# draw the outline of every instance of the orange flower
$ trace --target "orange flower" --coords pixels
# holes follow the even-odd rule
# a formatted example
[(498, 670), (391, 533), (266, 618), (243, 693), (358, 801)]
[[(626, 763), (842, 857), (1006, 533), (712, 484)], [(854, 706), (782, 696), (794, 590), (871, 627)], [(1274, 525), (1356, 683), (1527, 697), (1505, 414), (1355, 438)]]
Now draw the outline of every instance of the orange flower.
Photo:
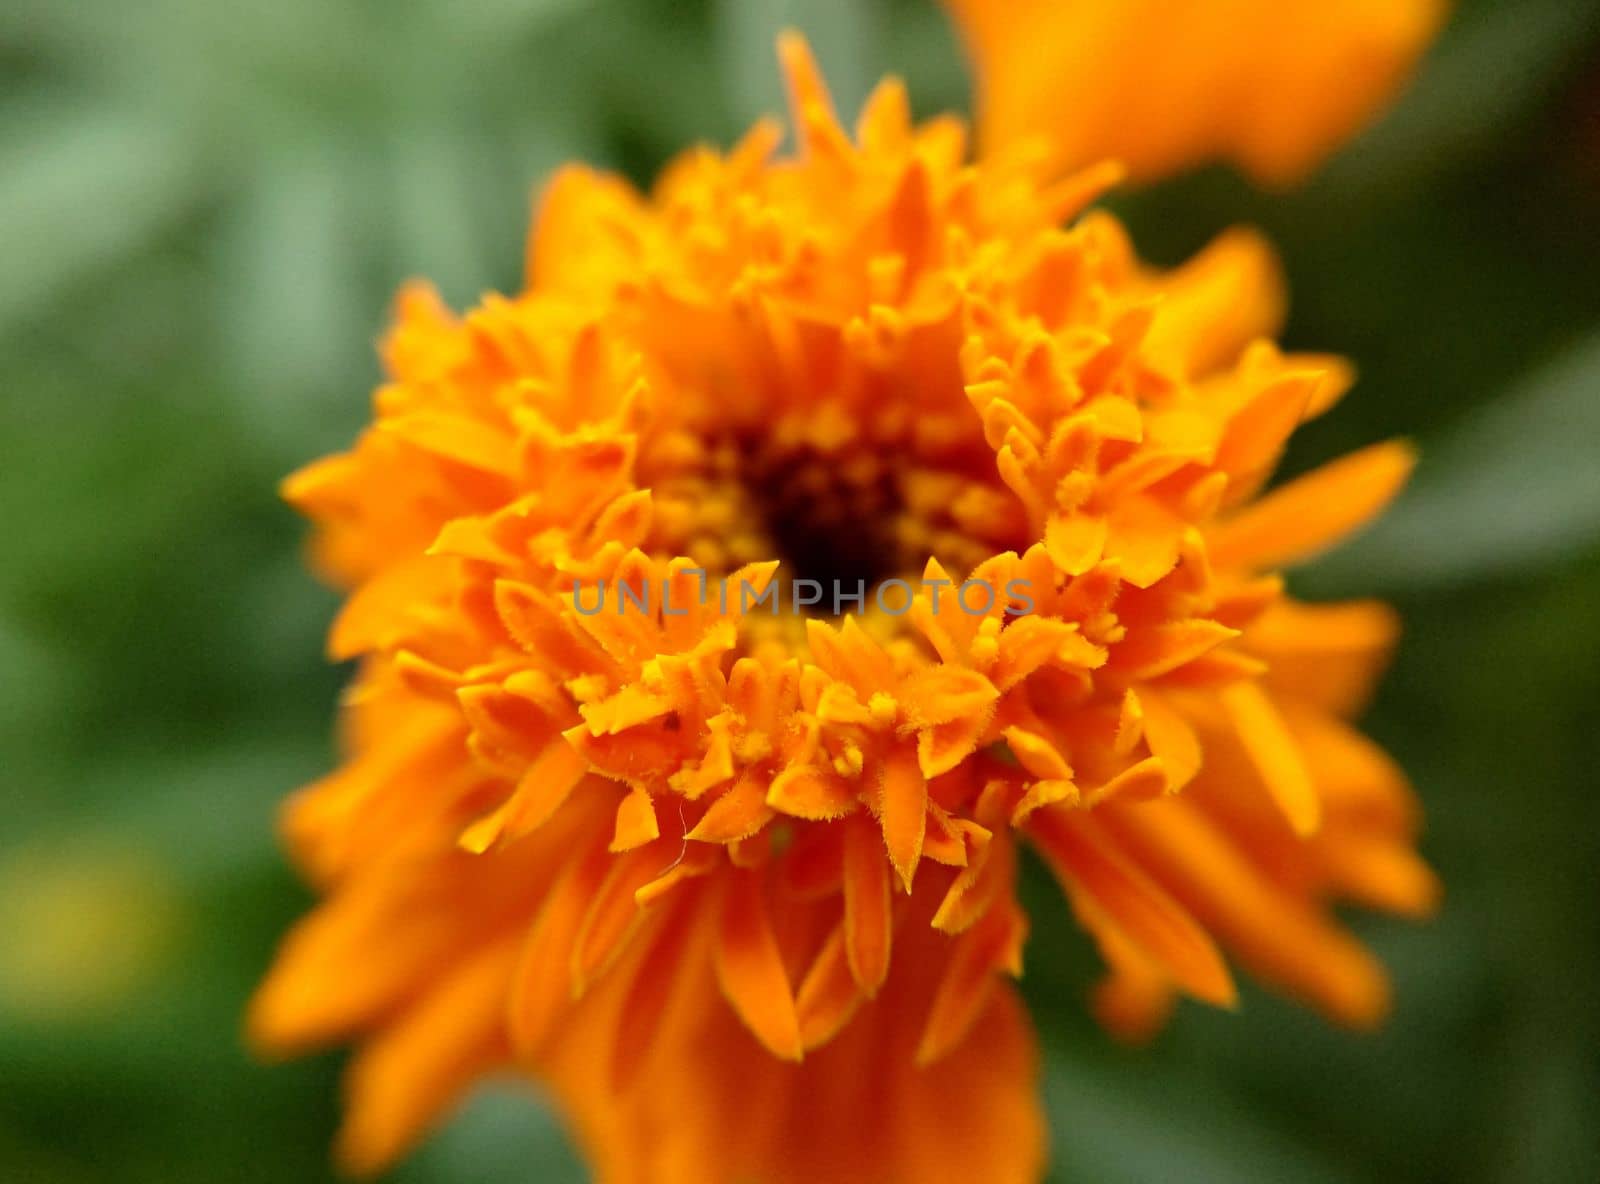
[(1444, 20), (1446, 0), (1016, 0), (947, 0), (976, 65), (982, 134), (989, 149), (1036, 137), (1052, 146), (1061, 166), (1076, 167), (1108, 158), (1122, 159), (1135, 177), (1149, 181), (1211, 159), (1230, 159), (1264, 184), (1283, 185), (1299, 180), (1389, 103)]
[[(286, 834), (323, 901), (288, 939), (251, 1012), (253, 1038), (271, 1051), (356, 1039), (341, 1157), (357, 1170), (388, 1164), (480, 1075), (513, 1065), (548, 1084), (602, 1182), (1036, 1181), (1045, 1155), (1034, 1042), (1014, 988), (1028, 923), (1013, 895), (1020, 844), (1039, 850), (1112, 969), (1096, 1006), (1118, 1032), (1149, 1032), (1180, 993), (1227, 1007), (1235, 995), (1223, 948), (1265, 980), (1355, 1025), (1377, 1021), (1386, 1005), (1383, 973), (1326, 911), (1335, 896), (1420, 913), (1436, 889), (1410, 847), (1417, 814), (1400, 773), (1348, 724), (1395, 633), (1391, 614), (1373, 603), (1312, 607), (1287, 599), (1276, 569), (1333, 543), (1384, 505), (1411, 465), (1404, 446), (1381, 445), (1258, 497), (1293, 427), (1332, 405), (1350, 377), (1337, 359), (1280, 354), (1267, 340), (1282, 313), (1278, 274), (1259, 239), (1236, 232), (1169, 274), (1142, 267), (1111, 217), (1081, 212), (1116, 175), (1106, 168), (1055, 180), (1023, 158), (968, 162), (959, 121), (912, 126), (902, 86), (884, 82), (847, 137), (801, 42), (783, 41), (798, 147), (778, 156), (779, 129), (760, 124), (726, 157), (701, 148), (677, 160), (648, 199), (616, 179), (573, 167), (550, 185), (531, 244), (527, 290), (455, 318), (420, 286), (403, 294), (371, 426), (353, 449), (292, 477), (286, 494), (316, 521), (320, 566), (351, 589), (330, 648), (362, 663), (346, 709), (348, 763), (289, 803)], [(866, 593), (841, 616), (831, 598)]]

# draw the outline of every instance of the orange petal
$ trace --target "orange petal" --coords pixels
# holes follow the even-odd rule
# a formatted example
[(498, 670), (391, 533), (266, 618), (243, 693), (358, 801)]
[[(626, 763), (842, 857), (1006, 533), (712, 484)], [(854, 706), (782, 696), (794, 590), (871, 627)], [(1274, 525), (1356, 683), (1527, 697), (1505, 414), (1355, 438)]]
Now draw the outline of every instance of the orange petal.
[(997, 658), (989, 674), (997, 688), (1004, 691), (1050, 662), (1094, 668), (1105, 662), (1105, 651), (1095, 646), (1082, 636), (1077, 625), (1038, 615), (1026, 615), (1009, 622), (999, 636)]
[(890, 859), (907, 893), (911, 891), (912, 879), (921, 856), (925, 832), (928, 796), (926, 780), (911, 749), (900, 744), (891, 750), (885, 762), (883, 793), (882, 828)]
[(1237, 998), (1231, 977), (1211, 938), (1188, 913), (1111, 844), (1091, 822), (1057, 809), (1047, 809), (1035, 815), (1028, 829), (1059, 882), (1068, 893), (1083, 892), (1117, 926), (1191, 995), (1220, 1006), (1232, 1006)]
[(750, 836), (760, 830), (774, 815), (767, 803), (767, 788), (759, 777), (747, 772), (724, 794), (713, 802), (699, 822), (687, 834), (688, 839), (710, 843), (727, 843)]
[(841, 891), (843, 875), (843, 836), (839, 827), (804, 828), (786, 852), (779, 866), (780, 881), (785, 891), (803, 899), (814, 899)]
[(868, 998), (875, 994), (887, 975), (890, 962), (891, 929), (889, 865), (875, 828), (863, 824), (848, 826), (844, 844), (843, 882), (845, 914), (846, 953), (852, 975)]
[(405, 1152), (458, 1096), (499, 1059), (504, 995), (515, 955), (514, 944), (504, 942), (489, 948), (452, 972), (364, 1047), (350, 1066), (347, 1081), (348, 1112), (338, 1137), (336, 1153), (342, 1167), (352, 1173), (371, 1174), (383, 1169)]
[(1212, 620), (1198, 618), (1134, 630), (1112, 652), (1112, 664), (1131, 679), (1148, 680), (1163, 676), (1194, 661), (1241, 634)]
[(1321, 823), (1321, 802), (1297, 745), (1273, 702), (1258, 683), (1238, 682), (1220, 691), (1223, 704), (1253, 765), (1275, 801), (1297, 834), (1304, 836), (1314, 833)]
[(914, 1056), (919, 1066), (931, 1066), (959, 1046), (979, 1017), (995, 983), (997, 974), (1015, 966), (1025, 924), (1016, 910), (995, 908), (981, 924), (958, 937), (951, 951)]
[(1203, 756), (1198, 737), (1194, 729), (1177, 709), (1173, 707), (1166, 696), (1155, 690), (1146, 690), (1139, 695), (1144, 714), (1144, 738), (1153, 755), (1160, 758), (1165, 766), (1170, 789), (1177, 790), (1189, 783), (1202, 766)]
[(690, 931), (699, 911), (693, 903), (681, 903), (662, 922), (637, 966), (624, 1003), (618, 1015), (618, 1024), (612, 1054), (610, 1084), (614, 1091), (624, 1091), (636, 1077), (641, 1066), (653, 1048), (658, 1026), (676, 987), (682, 984), (681, 964)]
[(796, 766), (785, 770), (774, 778), (766, 794), (766, 804), (776, 811), (799, 818), (814, 820), (828, 820), (840, 817), (855, 810), (860, 805), (855, 790), (851, 783), (833, 773), (808, 766)]
[(648, 843), (659, 837), (660, 829), (653, 802), (649, 793), (641, 787), (635, 787), (623, 800), (616, 811), (614, 835), (609, 848), (614, 853), (629, 851)]
[(978, 715), (954, 719), (927, 729), (919, 733), (916, 753), (917, 763), (923, 777), (931, 779), (953, 770), (972, 753), (991, 722), (992, 711), (986, 711)]
[(1180, 796), (1151, 809), (1139, 808), (1110, 812), (1107, 823), (1147, 866), (1160, 869), (1166, 887), (1225, 941), (1252, 973), (1277, 984), (1352, 1026), (1372, 1027), (1388, 1010), (1389, 990), (1383, 969), (1369, 953), (1304, 900), (1288, 895), (1191, 802)]
[(716, 976), (723, 993), (753, 1035), (781, 1060), (798, 1061), (802, 1055), (800, 1028), (794, 999), (772, 928), (759, 874), (743, 871), (729, 874), (724, 887), (715, 951)]
[(642, 908), (648, 908), (680, 886), (707, 874), (722, 866), (722, 853), (717, 847), (700, 845), (690, 846), (685, 843), (678, 857), (659, 874), (635, 891), (635, 902)]
[(1438, 877), (1405, 840), (1346, 832), (1334, 832), (1330, 832), (1317, 849), (1328, 876), (1341, 892), (1368, 906), (1411, 917), (1423, 918), (1432, 915), (1439, 905), (1443, 892)]
[(1040, 142), (1053, 148), (1053, 160), (1068, 168), (1110, 157), (1126, 161), (1134, 178), (1150, 182), (1210, 160), (1229, 159), (1265, 185), (1296, 183), (1392, 100), (1449, 9), (1444, 0), (1347, 0), (1334, 4), (1308, 0), (1185, 0), (946, 0), (975, 64), (982, 141), (990, 152)]
[(1394, 647), (1399, 629), (1397, 613), (1389, 606), (1370, 601), (1308, 605), (1282, 599), (1260, 614), (1249, 628), (1245, 642), (1251, 653), (1264, 657), (1271, 669), (1267, 680), (1273, 689), (1347, 716), (1357, 714), (1366, 703), (1373, 685)]
[(1137, 587), (1146, 589), (1171, 572), (1178, 562), (1180, 546), (1187, 523), (1151, 496), (1132, 495), (1120, 503), (1112, 512), (1108, 521), (1110, 535), (1105, 548), (1108, 555), (1120, 561), (1123, 578)]
[(467, 850), (481, 854), (502, 839), (511, 839), (533, 832), (545, 823), (567, 799), (587, 768), (584, 758), (563, 738), (550, 742), (530, 765), (507, 802), (491, 814), (469, 826), (460, 836), (460, 845)]
[(1379, 514), (1400, 491), (1415, 465), (1415, 450), (1405, 442), (1394, 441), (1375, 445), (1341, 458), (1274, 490), (1212, 530), (1208, 538), (1211, 560), (1218, 566), (1243, 566), (1258, 569), (1276, 567), (1304, 560), (1336, 544)]
[(991, 833), (974, 823), (967, 822), (963, 832), (968, 848), (968, 862), (950, 886), (931, 922), (934, 928), (953, 935), (962, 933), (978, 921), (987, 911), (1001, 889), (1005, 887), (1011, 864), (1009, 856), (1003, 857), (994, 850), (995, 843)]
[(541, 1046), (564, 1008), (571, 1003), (570, 963), (573, 947), (594, 895), (599, 889), (614, 859), (599, 846), (574, 860), (546, 896), (526, 940), (512, 980), (508, 1004), (507, 1024), (514, 1048), (530, 1055)]
[(414, 412), (378, 421), (379, 429), (393, 434), (422, 450), (486, 472), (509, 476), (515, 471), (511, 436), (498, 427), (479, 420), (441, 413)]
[(1250, 229), (1233, 228), (1215, 237), (1204, 249), (1168, 274), (1162, 301), (1147, 341), (1147, 349), (1185, 374), (1199, 376), (1229, 365), (1251, 341), (1277, 333), (1283, 322), (1286, 303), (1286, 284), (1273, 247), (1263, 235)]
[(645, 847), (613, 859), (611, 868), (592, 898), (573, 945), (569, 970), (573, 998), (580, 997), (592, 982), (606, 970), (621, 951), (641, 917), (641, 909), (636, 899), (637, 891), (657, 878), (664, 862), (660, 852)]
[(922, 729), (976, 716), (984, 716), (998, 697), (998, 692), (988, 679), (976, 671), (960, 667), (940, 665), (919, 673), (908, 680), (898, 696), (908, 728)]
[(1094, 788), (1085, 795), (1085, 805), (1094, 807), (1113, 800), (1148, 801), (1168, 792), (1169, 786), (1167, 771), (1161, 758), (1153, 756), (1128, 767), (1106, 782)]
[(1011, 824), (1015, 828), (1021, 828), (1033, 813), (1047, 806), (1065, 802), (1072, 806), (1078, 805), (1080, 800), (1078, 788), (1071, 780), (1047, 779), (1033, 782), (1009, 815)]
[(1276, 464), (1290, 435), (1305, 417), (1317, 390), (1325, 379), (1316, 372), (1292, 372), (1280, 376), (1255, 394), (1247, 405), (1229, 421), (1218, 449), (1214, 465), (1236, 478), (1249, 480), (1263, 475)]
[(1176, 993), (1171, 982), (1158, 965), (1136, 946), (1114, 924), (1090, 923), (1097, 944), (1108, 965), (1108, 974), (1093, 989), (1091, 1004), (1096, 1019), (1117, 1038), (1136, 1043), (1149, 1039), (1170, 1017)]
[(804, 37), (794, 31), (785, 31), (778, 38), (778, 51), (798, 139), (804, 151), (847, 158), (854, 153), (839, 123), (822, 74)]
[(1007, 746), (1025, 771), (1034, 777), (1044, 779), (1070, 780), (1073, 776), (1072, 770), (1058, 747), (1043, 736), (1020, 727), (1009, 727), (1003, 733)]
[(848, 1021), (864, 998), (852, 972), (846, 951), (845, 929), (842, 922), (831, 934), (816, 957), (801, 986), (797, 1003), (803, 1047), (808, 1050), (821, 1046), (831, 1040)]

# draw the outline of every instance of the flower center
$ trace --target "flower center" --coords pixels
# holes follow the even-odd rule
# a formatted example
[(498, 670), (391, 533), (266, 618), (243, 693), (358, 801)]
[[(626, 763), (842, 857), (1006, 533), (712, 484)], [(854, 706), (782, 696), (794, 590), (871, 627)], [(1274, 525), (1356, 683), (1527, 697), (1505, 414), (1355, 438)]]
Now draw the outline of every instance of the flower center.
[(790, 584), (806, 580), (820, 586), (824, 600), (830, 600), (836, 591), (848, 595), (904, 572), (919, 561), (906, 531), (907, 511), (894, 467), (859, 445), (849, 445), (831, 456), (810, 448), (780, 453), (754, 446), (740, 450), (739, 482), (753, 503), (775, 557), (781, 561), (779, 578)]
[(963, 573), (992, 553), (1020, 544), (1026, 524), (1009, 513), (1014, 502), (998, 485), (991, 455), (973, 435), (945, 447), (931, 446), (905, 424), (892, 424), (888, 416), (831, 433), (816, 422), (765, 424), (765, 430), (726, 430), (662, 451), (675, 461), (645, 475), (655, 494), (658, 548), (695, 559), (713, 578), (727, 576), (743, 564), (777, 559), (782, 602), (819, 616), (834, 616), (837, 596), (848, 611), (862, 611), (861, 595), (872, 604), (877, 587), (890, 578), (915, 582), (930, 558)]

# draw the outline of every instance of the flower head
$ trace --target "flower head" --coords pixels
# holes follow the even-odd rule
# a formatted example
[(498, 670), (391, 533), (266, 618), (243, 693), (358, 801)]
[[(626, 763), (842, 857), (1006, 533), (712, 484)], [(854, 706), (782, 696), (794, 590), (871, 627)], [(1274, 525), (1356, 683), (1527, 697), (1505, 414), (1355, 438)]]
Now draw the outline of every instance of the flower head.
[(1388, 103), (1443, 22), (1446, 0), (1011, 0), (947, 0), (976, 66), (982, 135), (990, 147), (1036, 138), (1056, 151), (1060, 165), (1079, 166), (1114, 156), (1139, 179), (1154, 179), (1212, 159), (1230, 159), (1263, 184), (1283, 185), (1299, 180)]
[(1314, 607), (1287, 598), (1277, 569), (1333, 543), (1384, 505), (1410, 468), (1405, 447), (1382, 444), (1261, 496), (1289, 433), (1338, 399), (1350, 377), (1342, 362), (1273, 348), (1282, 295), (1262, 241), (1237, 231), (1171, 273), (1143, 267), (1114, 219), (1085, 211), (1116, 170), (1053, 177), (1029, 157), (969, 160), (960, 122), (913, 124), (899, 83), (883, 83), (847, 135), (801, 42), (784, 40), (797, 147), (763, 123), (725, 156), (700, 148), (675, 161), (649, 197), (583, 168), (564, 171), (546, 192), (529, 252), (527, 290), (455, 318), (423, 287), (403, 294), (371, 426), (353, 449), (292, 477), (286, 492), (316, 523), (320, 565), (351, 590), (330, 648), (362, 662), (346, 708), (348, 762), (290, 803), (285, 826), (296, 857), (325, 899), (287, 941), (251, 1015), (255, 1038), (275, 1050), (357, 1039), (342, 1154), (358, 1169), (387, 1163), (480, 1074), (514, 1064), (549, 1085), (603, 1181), (932, 1181), (1037, 1179), (1044, 1154), (1032, 1039), (1013, 986), (1029, 924), (1013, 893), (1020, 848), (1042, 855), (1111, 968), (1095, 1006), (1116, 1031), (1148, 1032), (1180, 993), (1229, 1006), (1235, 989), (1224, 955), (1344, 1021), (1370, 1024), (1386, 1007), (1383, 973), (1325, 911), (1339, 895), (1406, 912), (1427, 908), (1435, 886), (1409, 846), (1417, 816), (1400, 773), (1347, 723), (1395, 632), (1389, 612), (1369, 603)]

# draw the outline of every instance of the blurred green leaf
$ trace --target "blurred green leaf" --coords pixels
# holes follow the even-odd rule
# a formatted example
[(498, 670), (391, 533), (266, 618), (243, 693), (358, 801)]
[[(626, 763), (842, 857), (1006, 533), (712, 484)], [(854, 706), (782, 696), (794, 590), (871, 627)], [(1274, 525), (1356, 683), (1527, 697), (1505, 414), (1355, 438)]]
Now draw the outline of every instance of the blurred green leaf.
[(975, 89), (966, 57), (945, 5), (919, 0), (903, 0), (892, 8), (892, 19), (887, 22), (881, 40), (884, 71), (905, 79), (917, 118), (928, 118), (937, 114), (952, 113), (972, 117)]
[(504, 46), (507, 41), (541, 29), (546, 22), (585, 10), (585, 0), (471, 0), (443, 7), (429, 7), (426, 11), (440, 19), (440, 26), (452, 35), (482, 46)]
[(182, 215), (193, 197), (184, 129), (144, 111), (119, 107), (81, 108), (77, 103), (38, 98), (30, 105), (10, 111), (0, 133), (0, 225), (5, 227), (7, 262), (0, 274), (0, 337), (48, 307), (49, 303), (94, 269), (113, 265)]
[(316, 422), (326, 411), (327, 393), (342, 381), (354, 384), (359, 366), (370, 357), (370, 341), (377, 327), (377, 309), (366, 319), (361, 264), (367, 253), (357, 177), (362, 158), (329, 138), (262, 155), (244, 192), (226, 208), (216, 240), (221, 272), (239, 278), (238, 291), (217, 312), (235, 387), (251, 396), (239, 402), (249, 427), (298, 451), (317, 439)]
[(1508, 1135), (1502, 1142), (1505, 1159), (1502, 1178), (1507, 1184), (1543, 1184), (1548, 1181), (1596, 1179), (1600, 1168), (1600, 1147), (1594, 1137), (1600, 1117), (1600, 1100), (1594, 1087), (1594, 1067), (1557, 1033), (1547, 1029), (1525, 1033), (1513, 1052), (1513, 1063), (1507, 1067), (1507, 1107)]
[(477, 213), (488, 198), (474, 192), (474, 182), (482, 170), (474, 167), (473, 143), (465, 142), (458, 129), (427, 124), (395, 130), (388, 147), (389, 187), (395, 206), (393, 255), (403, 270), (427, 278), (437, 286), (447, 301), (459, 305), (475, 301), (496, 279), (490, 264), (490, 243), (484, 240), (485, 220)]
[(1578, 345), (1511, 392), (1471, 412), (1432, 443), (1425, 443), (1415, 482), (1392, 511), (1365, 534), (1322, 564), (1317, 576), (1345, 583), (1377, 583), (1386, 587), (1431, 585), (1487, 577), (1554, 561), (1592, 545), (1600, 536), (1600, 340), (1599, 336)]
[(1152, 1074), (1147, 1066), (1116, 1072), (1071, 1064), (1060, 1054), (1049, 1058), (1044, 1097), (1052, 1131), (1052, 1184), (1172, 1184), (1176, 1181), (1202, 1181), (1206, 1184), (1340, 1184), (1356, 1178), (1312, 1147), (1267, 1124), (1256, 1110), (1201, 1081), (1181, 1081), (1181, 1074)]
[[(9, 776), (21, 779), (39, 775), (29, 764), (38, 757), (30, 743), (72, 706), (71, 690), (76, 656), (59, 644), (53, 644), (12, 619), (4, 604), (0, 602), (0, 668), (5, 674), (0, 680), (0, 750), (8, 753)], [(39, 811), (42, 805), (34, 794), (6, 794), (3, 826), (9, 831), (18, 826), (22, 816)]]
[(1415, 184), (1489, 146), (1493, 140), (1512, 131), (1527, 112), (1557, 89), (1563, 71), (1584, 52), (1600, 9), (1596, 0), (1519, 0), (1514, 4), (1492, 3), (1462, 6), (1433, 54), (1433, 59), (1392, 111), (1330, 164), (1319, 191), (1331, 206), (1361, 200), (1377, 189), (1392, 197), (1397, 189)]
[(488, 1083), (476, 1089), (412, 1160), (395, 1172), (395, 1184), (443, 1184), (469, 1181), (473, 1184), (581, 1184), (588, 1179), (553, 1112), (525, 1082), (509, 1081)]

